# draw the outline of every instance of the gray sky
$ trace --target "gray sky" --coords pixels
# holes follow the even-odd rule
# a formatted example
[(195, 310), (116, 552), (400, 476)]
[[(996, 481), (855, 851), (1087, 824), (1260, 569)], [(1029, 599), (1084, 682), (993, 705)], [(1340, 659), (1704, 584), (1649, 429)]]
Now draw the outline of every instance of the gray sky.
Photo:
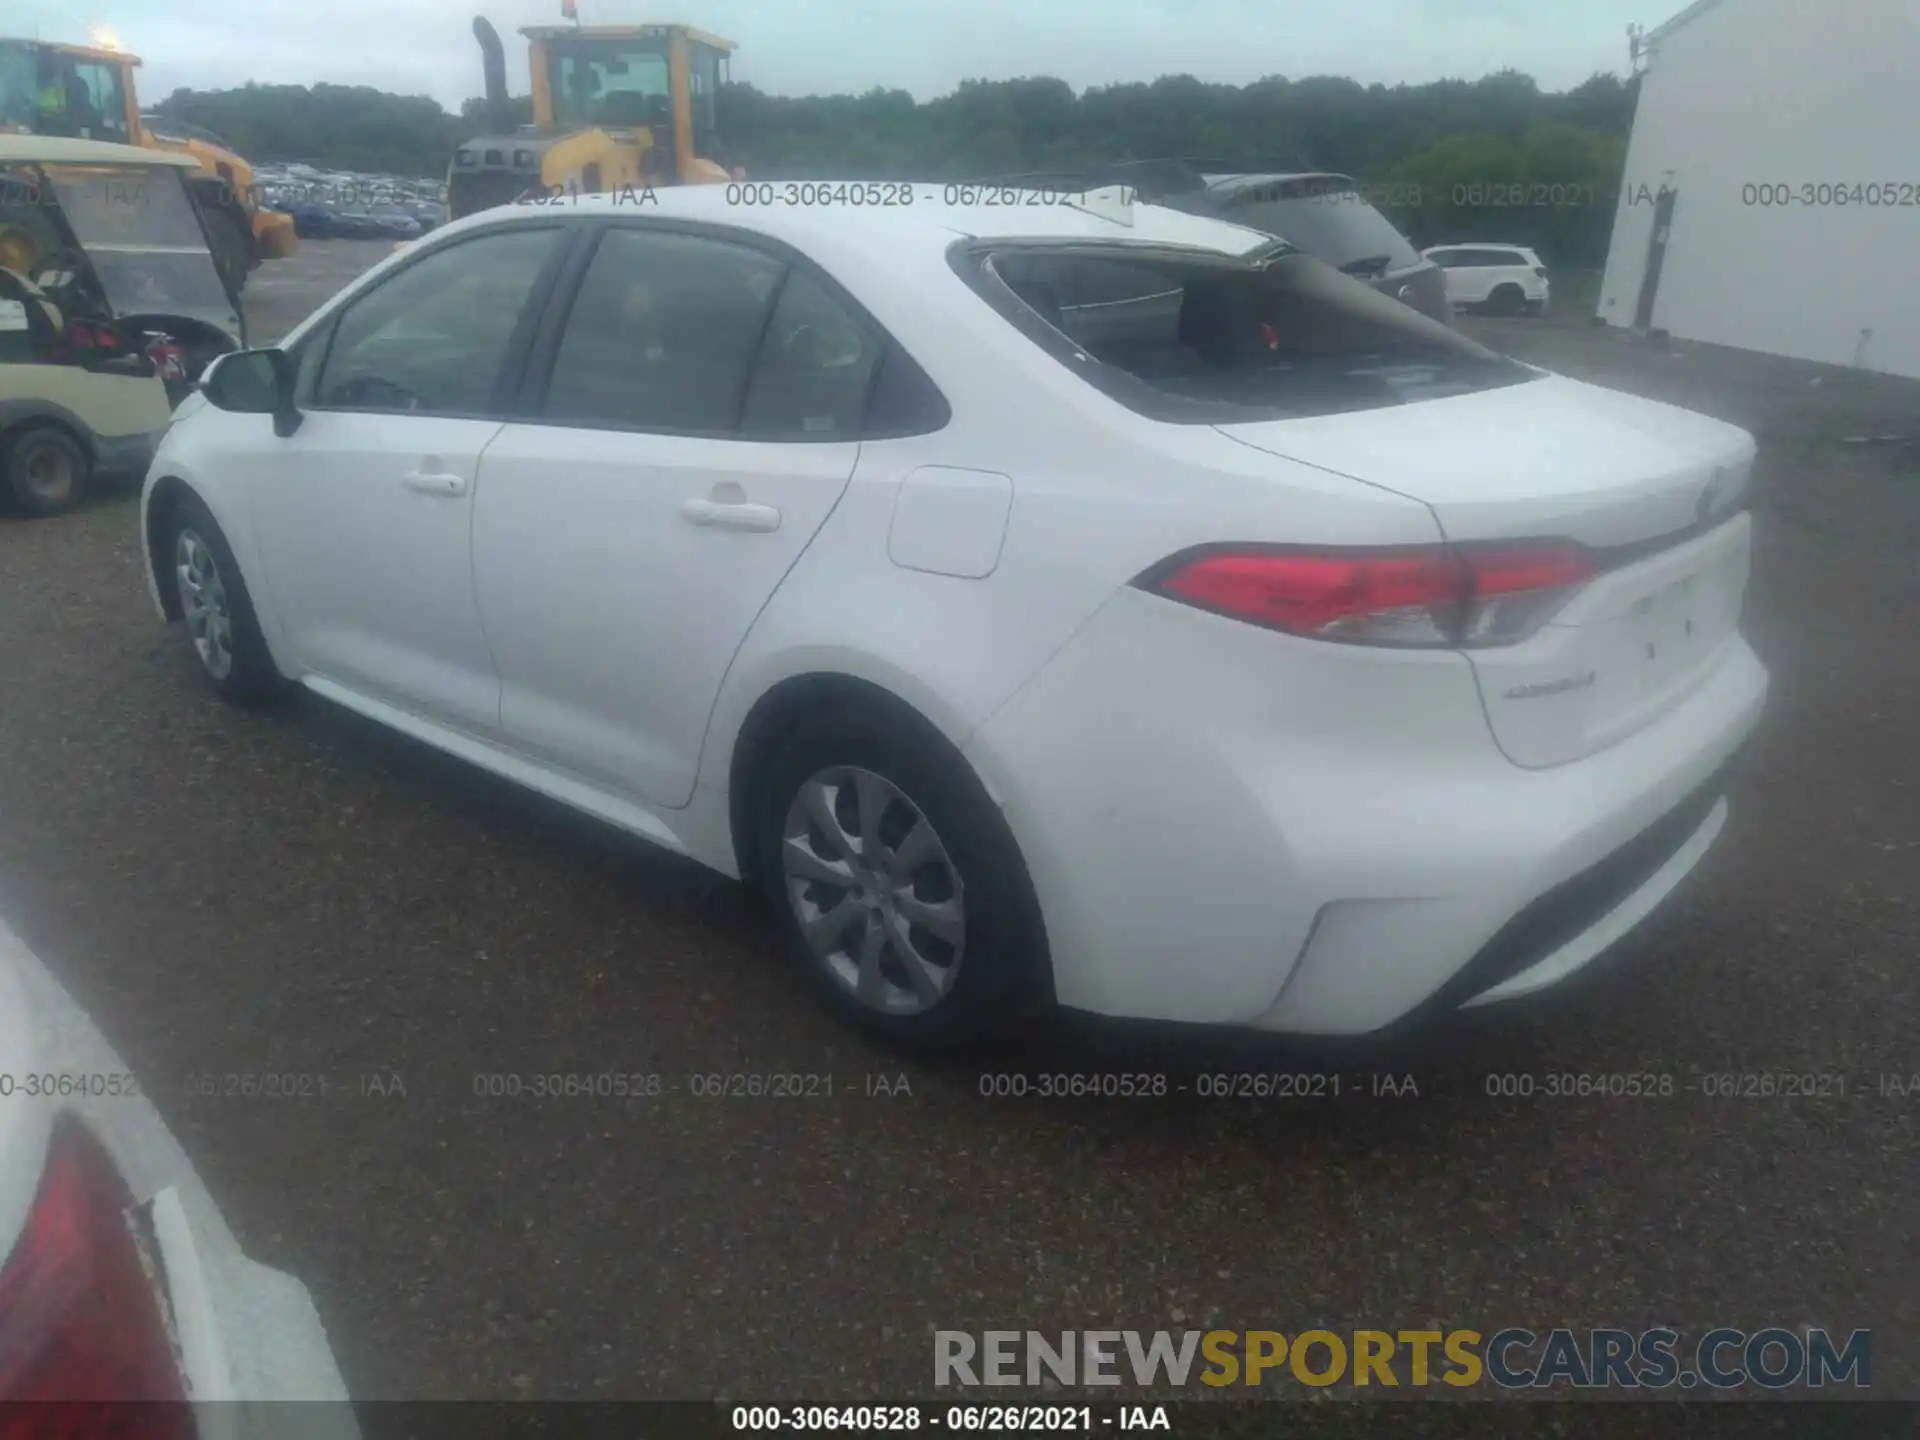
[[(1185, 72), (1216, 82), (1243, 83), (1268, 75), (1344, 74), (1368, 84), (1471, 78), (1508, 66), (1532, 73), (1549, 90), (1575, 85), (1597, 70), (1625, 72), (1627, 22), (1655, 25), (1682, 7), (1682, 0), (804, 0), (579, 0), (584, 24), (684, 21), (737, 41), (734, 76), (777, 94), (831, 93), (896, 85), (926, 100), (964, 79), (1056, 74), (1077, 88)], [(109, 25), (124, 47), (145, 59), (141, 96), (150, 105), (181, 85), (220, 89), (244, 83), (354, 83), (436, 98), (451, 109), (481, 89), (479, 55), (468, 26), (474, 13), (485, 13), (507, 38), (510, 88), (527, 89), (525, 51), (515, 46), (517, 25), (560, 22), (560, 0), (144, 0), (4, 0), (4, 31), (80, 41), (91, 24)]]

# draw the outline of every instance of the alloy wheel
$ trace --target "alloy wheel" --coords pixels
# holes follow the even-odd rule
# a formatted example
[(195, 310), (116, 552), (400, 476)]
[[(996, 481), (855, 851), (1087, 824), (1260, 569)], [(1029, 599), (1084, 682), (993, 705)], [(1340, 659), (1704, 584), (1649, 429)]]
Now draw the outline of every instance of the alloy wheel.
[(873, 771), (845, 766), (818, 771), (799, 787), (788, 809), (780, 851), (789, 902), (809, 950), (826, 971), (863, 1006), (891, 1015), (917, 1014), (937, 1006), (952, 990), (965, 953), (964, 883), (946, 848), (922, 810), (894, 784)]
[(175, 542), (175, 566), (179, 596), (195, 649), (208, 673), (216, 680), (225, 680), (233, 669), (232, 619), (228, 597), (216, 559), (207, 543), (192, 529), (183, 529)]

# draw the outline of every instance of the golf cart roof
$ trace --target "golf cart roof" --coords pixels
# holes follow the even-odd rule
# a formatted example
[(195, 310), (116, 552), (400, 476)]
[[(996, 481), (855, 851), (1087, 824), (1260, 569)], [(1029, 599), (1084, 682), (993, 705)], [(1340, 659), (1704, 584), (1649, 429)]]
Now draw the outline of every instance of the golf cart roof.
[(85, 164), (165, 166), (198, 170), (199, 162), (189, 155), (109, 142), (25, 134), (0, 134), (0, 164), (15, 163)]

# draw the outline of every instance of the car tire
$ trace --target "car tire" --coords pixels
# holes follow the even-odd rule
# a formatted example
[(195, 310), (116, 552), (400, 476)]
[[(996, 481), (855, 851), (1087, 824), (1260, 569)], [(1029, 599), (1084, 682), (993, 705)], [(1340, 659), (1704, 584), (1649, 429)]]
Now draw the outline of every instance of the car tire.
[(1048, 1001), (1045, 931), (1029, 879), (1006, 821), (962, 757), (930, 728), (880, 713), (839, 710), (802, 719), (777, 742), (762, 768), (754, 814), (756, 871), (789, 950), (829, 1006), (866, 1032), (908, 1050), (945, 1051), (1009, 1034), (1042, 1012)]
[(1487, 308), (1490, 314), (1505, 316), (1515, 315), (1523, 309), (1525, 302), (1524, 294), (1520, 287), (1512, 284), (1503, 284), (1496, 287), (1491, 293), (1487, 302)]
[(46, 518), (70, 511), (82, 502), (91, 484), (93, 469), (91, 459), (79, 441), (65, 429), (49, 423), (31, 423), (18, 427), (0, 440), (0, 482), (15, 504), (30, 517)]
[(231, 550), (215, 519), (198, 498), (187, 494), (175, 502), (163, 527), (162, 584), (171, 583), (204, 677), (218, 696), (235, 704), (254, 706), (271, 702), (286, 693), (286, 682), (275, 664), (261, 632), (251, 598)]

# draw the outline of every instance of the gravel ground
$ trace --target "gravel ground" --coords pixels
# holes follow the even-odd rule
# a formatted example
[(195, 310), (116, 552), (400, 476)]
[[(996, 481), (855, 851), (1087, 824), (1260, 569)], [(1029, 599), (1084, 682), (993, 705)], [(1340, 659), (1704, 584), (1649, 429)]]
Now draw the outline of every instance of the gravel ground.
[[(1529, 1007), (1474, 1013), (1388, 1053), (1070, 1024), (964, 1065), (904, 1062), (844, 1033), (812, 1006), (739, 889), (310, 701), (269, 717), (226, 710), (202, 690), (184, 639), (158, 625), (141, 586), (132, 498), (123, 490), (54, 523), (0, 522), (0, 903), (143, 1077), (254, 1256), (309, 1283), (354, 1394), (366, 1398), (884, 1397), (928, 1389), (934, 1328), (1403, 1328), (1815, 1324), (1876, 1330), (1875, 1392), (1915, 1395), (1917, 1099), (1882, 1095), (1880, 1076), (1920, 1073), (1913, 1023), (1920, 938), (1920, 449), (1845, 437), (1916, 431), (1920, 389), (1696, 347), (1650, 348), (1563, 318), (1467, 324), (1497, 345), (1567, 372), (1700, 407), (1760, 431), (1758, 542), (1749, 629), (1777, 685), (1723, 841), (1691, 883), (1598, 974)], [(1177, 1087), (1200, 1070), (1339, 1067), (1349, 1093), (1320, 1102), (983, 1099), (982, 1071), (1165, 1070)], [(268, 338), (384, 248), (330, 243), (254, 277), (256, 339)], [(1650, 1071), (1677, 1077), (1666, 1100), (1489, 1099), (1488, 1074)], [(640, 1100), (481, 1098), (475, 1077), (555, 1072), (662, 1076), (663, 1094)], [(1688, 1089), (1703, 1072), (1838, 1073), (1844, 1100), (1710, 1099)], [(740, 1072), (831, 1076), (831, 1098), (700, 1099), (687, 1077)], [(331, 1077), (327, 1099), (195, 1098), (189, 1076), (269, 1073)], [(1418, 1097), (1367, 1094), (1374, 1073), (1412, 1076)]]

